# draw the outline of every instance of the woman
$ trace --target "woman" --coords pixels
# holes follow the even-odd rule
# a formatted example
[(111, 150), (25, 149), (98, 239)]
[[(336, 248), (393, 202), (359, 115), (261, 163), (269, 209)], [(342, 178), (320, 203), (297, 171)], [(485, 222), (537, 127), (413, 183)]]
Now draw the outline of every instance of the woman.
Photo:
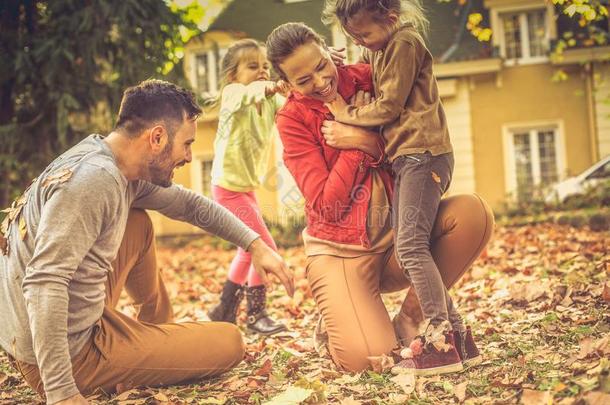
[[(299, 23), (289, 23), (276, 28), (267, 39), (268, 58), (282, 79), (289, 83), (293, 91), (276, 120), (284, 148), (284, 160), (306, 200), (307, 229), (303, 233), (307, 257), (307, 278), (328, 333), (330, 355), (339, 366), (350, 371), (361, 371), (370, 365), (368, 357), (389, 354), (398, 344), (397, 337), (407, 343), (417, 334), (416, 326), (421, 320), (421, 311), (414, 292), (410, 289), (397, 316), (391, 321), (379, 293), (398, 291), (411, 286), (397, 263), (394, 250), (389, 202), (392, 196), (392, 179), (389, 171), (383, 163), (385, 159), (381, 137), (375, 132), (328, 121), (331, 116), (325, 104), (339, 95), (347, 101), (358, 95), (360, 91), (371, 92), (372, 85), (369, 65), (335, 66), (322, 39), (311, 28)], [(490, 238), (493, 226), (493, 216), (487, 205), (477, 195), (448, 197), (442, 201), (431, 238), (431, 250), (447, 288), (455, 283), (478, 256)], [(470, 359), (479, 355), (469, 332), (458, 339), (461, 352)]]

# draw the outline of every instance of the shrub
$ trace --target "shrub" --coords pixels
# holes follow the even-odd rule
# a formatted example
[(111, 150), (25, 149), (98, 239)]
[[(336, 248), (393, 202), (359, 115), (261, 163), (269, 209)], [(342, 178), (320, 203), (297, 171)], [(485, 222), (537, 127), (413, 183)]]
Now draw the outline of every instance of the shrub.
[(610, 228), (610, 220), (607, 215), (599, 214), (593, 214), (589, 219), (589, 226), (592, 231), (599, 232), (608, 231)]
[(584, 215), (575, 215), (570, 217), (570, 225), (576, 228), (580, 228), (584, 226), (585, 225), (587, 221)]

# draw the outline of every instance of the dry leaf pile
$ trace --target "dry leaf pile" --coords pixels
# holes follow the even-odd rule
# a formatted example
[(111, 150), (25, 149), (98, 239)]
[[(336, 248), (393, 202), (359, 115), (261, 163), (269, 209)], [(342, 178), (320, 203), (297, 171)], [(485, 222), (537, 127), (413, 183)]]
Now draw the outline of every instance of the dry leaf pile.
[[(343, 373), (336, 369), (328, 356), (320, 357), (315, 351), (312, 337), (317, 321), (317, 315), (304, 276), (305, 257), (301, 248), (288, 249), (281, 252), (293, 269), (298, 284), (294, 299), (286, 297), (279, 286), (269, 293), (269, 311), (274, 317), (284, 319), (291, 331), (274, 337), (262, 339), (254, 335), (245, 335), (247, 354), (245, 361), (223, 377), (185, 386), (128, 390), (112, 397), (101, 394), (90, 397), (93, 403), (138, 404), (264, 404), (275, 405), (331, 403), (346, 405), (368, 404), (511, 403), (536, 404), (610, 404), (610, 260), (608, 256), (609, 235), (554, 225), (544, 224), (514, 228), (499, 228), (486, 252), (452, 292), (465, 321), (471, 325), (484, 359), (481, 365), (450, 376), (436, 377), (417, 377), (407, 374), (392, 375), (379, 358), (376, 370), (353, 374)], [(217, 301), (233, 252), (215, 249), (204, 241), (196, 241), (183, 248), (159, 248), (158, 259), (179, 320), (204, 319), (206, 311)], [(38, 399), (9, 365), (4, 354), (0, 354), (0, 403), (33, 403)], [(402, 294), (394, 294), (384, 299), (392, 315), (398, 309)], [(119, 303), (123, 311), (131, 315), (135, 311), (126, 298)], [(245, 314), (241, 311), (240, 326), (245, 324)]]

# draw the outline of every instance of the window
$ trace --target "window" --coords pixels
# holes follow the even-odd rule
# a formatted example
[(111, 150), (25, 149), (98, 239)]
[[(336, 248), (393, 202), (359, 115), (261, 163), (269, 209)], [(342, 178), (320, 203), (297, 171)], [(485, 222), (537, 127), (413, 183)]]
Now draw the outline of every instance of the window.
[(219, 48), (217, 52), (217, 60), (216, 67), (217, 71), (216, 78), (217, 76), (218, 86), (217, 91), (220, 90), (220, 87), (222, 79), (222, 61), (225, 55), (227, 54), (228, 48)]
[(549, 36), (547, 28), (547, 9), (536, 9), (528, 11), (514, 12), (500, 14), (501, 28), (501, 44), (502, 55), (508, 60), (533, 61), (546, 60), (549, 49)]
[(508, 129), (506, 150), (508, 188), (516, 193), (518, 199), (522, 200), (532, 198), (540, 188), (554, 183), (559, 180), (563, 170), (563, 165), (560, 157), (561, 143), (557, 126), (519, 129)]
[(195, 60), (195, 81), (196, 87), (198, 94), (201, 94), (210, 91), (209, 81), (208, 74), (208, 54), (206, 53), (196, 55)]
[(197, 53), (194, 55), (194, 71), (193, 75), (194, 79), (194, 86), (198, 94), (200, 95), (204, 93), (214, 93), (218, 91), (218, 79), (220, 72), (219, 52), (214, 50), (209, 50)]
[(211, 184), (212, 176), (211, 178), (212, 168), (212, 160), (201, 161), (201, 192), (203, 195), (212, 198), (212, 188)]
[(191, 181), (190, 188), (194, 191), (210, 198), (212, 197), (212, 192), (211, 179), (213, 158), (213, 154), (207, 154), (194, 156), (190, 168), (190, 177)]

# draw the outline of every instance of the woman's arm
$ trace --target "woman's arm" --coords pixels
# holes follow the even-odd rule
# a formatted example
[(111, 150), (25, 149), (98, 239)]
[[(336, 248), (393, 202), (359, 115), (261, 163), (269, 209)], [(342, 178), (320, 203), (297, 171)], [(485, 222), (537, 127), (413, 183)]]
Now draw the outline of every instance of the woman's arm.
[(327, 221), (338, 222), (348, 212), (352, 202), (353, 190), (362, 183), (368, 174), (368, 168), (374, 165), (374, 158), (359, 150), (342, 150), (336, 162), (330, 167), (324, 156), (322, 145), (301, 120), (285, 113), (280, 113), (277, 117), (276, 121), (284, 149), (283, 156), (286, 166), (291, 173), (306, 201), (307, 205), (317, 212)]

